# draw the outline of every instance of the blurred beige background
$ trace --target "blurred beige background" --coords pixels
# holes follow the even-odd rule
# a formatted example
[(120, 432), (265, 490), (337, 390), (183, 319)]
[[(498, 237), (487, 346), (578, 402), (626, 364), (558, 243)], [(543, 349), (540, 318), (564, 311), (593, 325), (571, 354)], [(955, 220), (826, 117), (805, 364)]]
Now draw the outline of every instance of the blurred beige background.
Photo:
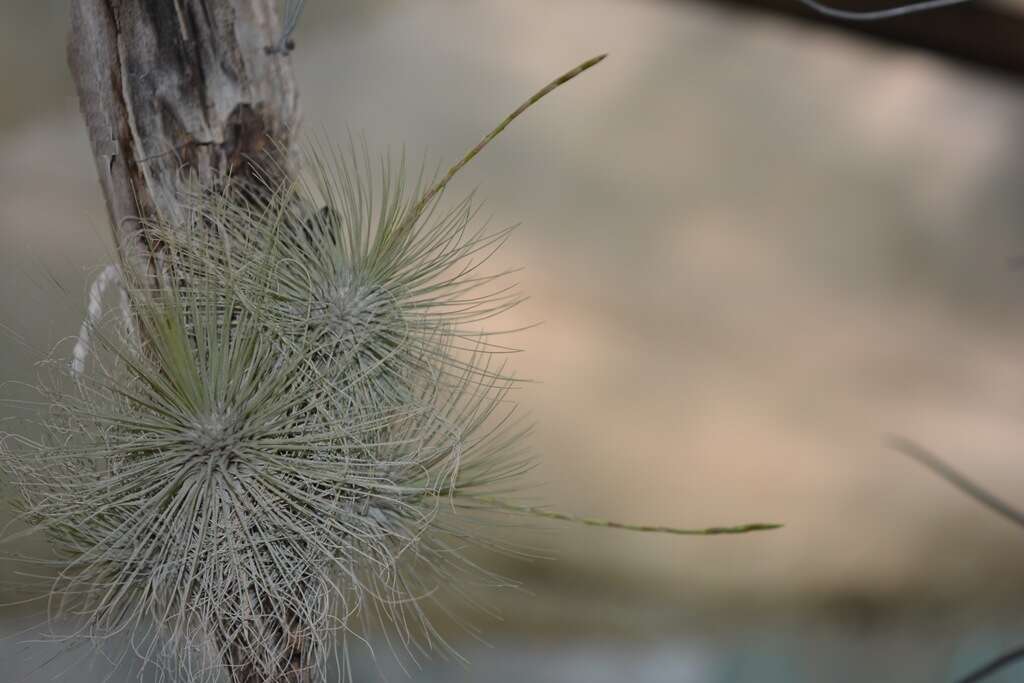
[[(786, 529), (751, 537), (690, 539), (558, 527), (539, 535), (557, 561), (506, 565), (538, 595), (490, 595), (508, 620), (485, 631), (661, 637), (674, 632), (716, 633), (734, 624), (788, 623), (794, 613), (838, 620), (926, 618), (972, 624), (1001, 623), (1024, 607), (1024, 531), (1011, 527), (882, 444), (884, 434), (900, 433), (926, 444), (1002, 496), (1024, 506), (1024, 272), (1011, 266), (1024, 252), (1024, 93), (1019, 84), (971, 73), (922, 54), (879, 47), (820, 29), (672, 0), (309, 2), (293, 53), (307, 131), (338, 137), (363, 131), (371, 144), (450, 162), (539, 86), (586, 58), (607, 51), (611, 57), (521, 118), (460, 176), (454, 196), (477, 187), (495, 226), (523, 222), (493, 267), (526, 266), (517, 279), (532, 299), (502, 322), (544, 324), (514, 337), (518, 373), (539, 380), (518, 395), (536, 421), (537, 499), (575, 513), (687, 526), (780, 520)], [(86, 138), (63, 64), (64, 7), (23, 1), (0, 8), (0, 283), (0, 322), (27, 342), (2, 337), (0, 376), (31, 380), (31, 363), (78, 327), (87, 281), (110, 258), (104, 211)]]

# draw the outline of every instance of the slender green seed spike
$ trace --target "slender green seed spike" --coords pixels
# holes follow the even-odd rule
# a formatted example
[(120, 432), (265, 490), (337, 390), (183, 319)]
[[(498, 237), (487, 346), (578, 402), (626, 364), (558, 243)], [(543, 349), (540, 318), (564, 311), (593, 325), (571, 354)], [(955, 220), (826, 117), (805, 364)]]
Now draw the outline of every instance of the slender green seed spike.
[(443, 190), (455, 175), (478, 154), (514, 120), (549, 93), (604, 60), (608, 54), (601, 54), (586, 61), (551, 82), (527, 100), (511, 113), (489, 133), (459, 161), (451, 167), (443, 178), (426, 192), (417, 204), (414, 211), (410, 215), (410, 220), (419, 215), (436, 195)]
[(540, 517), (591, 526), (642, 532), (661, 533), (675, 535), (709, 536), (714, 535), (741, 534), (782, 528), (783, 524), (771, 523), (753, 523), (735, 526), (721, 526), (693, 529), (680, 528), (658, 525), (637, 525), (596, 518), (571, 515), (533, 506), (522, 506), (489, 496), (475, 496), (474, 500), (495, 507), (514, 512), (520, 512)]

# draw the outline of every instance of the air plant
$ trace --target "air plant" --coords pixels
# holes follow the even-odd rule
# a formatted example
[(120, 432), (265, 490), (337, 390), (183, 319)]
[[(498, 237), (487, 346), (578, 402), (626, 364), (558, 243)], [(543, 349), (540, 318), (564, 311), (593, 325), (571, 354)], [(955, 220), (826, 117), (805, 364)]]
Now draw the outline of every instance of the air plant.
[[(507, 238), (510, 228), (488, 233), (486, 226), (474, 227), (476, 208), (469, 197), (442, 214), (437, 205), (440, 193), (429, 206), (421, 206), (421, 181), (409, 192), (404, 185), (404, 161), (395, 169), (383, 158), (376, 177), (366, 148), (341, 150), (327, 143), (307, 153), (307, 179), (274, 189), (228, 183), (223, 192), (198, 194), (188, 201), (190, 219), (184, 225), (150, 222), (147, 233), (163, 246), (163, 258), (188, 286), (202, 285), (209, 292), (229, 291), (260, 318), (282, 353), (302, 356), (320, 381), (348, 386), (358, 377), (361, 397), (335, 392), (363, 406), (408, 404), (425, 377), (457, 378), (466, 373), (486, 382), (493, 358), (511, 349), (486, 341), (500, 332), (483, 333), (477, 326), (523, 300), (511, 286), (496, 285), (505, 273), (480, 273), (480, 267)], [(340, 418), (350, 406), (337, 405)]]
[(499, 359), (505, 350), (478, 327), (522, 298), (479, 267), (509, 233), (476, 227), (472, 200), (441, 210), (442, 193), (453, 176), (514, 119), (540, 98), (604, 58), (598, 56), (557, 79), (521, 106), (436, 182), (404, 185), (405, 166), (383, 164), (375, 178), (366, 153), (311, 152), (306, 181), (280, 187), (241, 185), (227, 178), (222, 189), (182, 196), (185, 221), (150, 220), (145, 227), (157, 251), (156, 268), (145, 272), (122, 262), (123, 311), (101, 318), (91, 315), (74, 356), (72, 378), (46, 386), (40, 438), (7, 434), (0, 463), (20, 493), (21, 520), (47, 535), (59, 555), (56, 581), (49, 591), (52, 612), (82, 617), (84, 636), (129, 634), (135, 650), (192, 680), (213, 680), (226, 672), (233, 681), (325, 680), (334, 636), (343, 635), (341, 671), (347, 673), (348, 641), (364, 639), (375, 621), (395, 648), (412, 656), (449, 647), (424, 615), (423, 602), (461, 591), (475, 576), (502, 583), (466, 558), (466, 545), (494, 546), (488, 513), (524, 514), (646, 531), (695, 534), (741, 533), (776, 527), (763, 524), (694, 530), (617, 524), (524, 506), (508, 499), (531, 464), (509, 391), (516, 382)]

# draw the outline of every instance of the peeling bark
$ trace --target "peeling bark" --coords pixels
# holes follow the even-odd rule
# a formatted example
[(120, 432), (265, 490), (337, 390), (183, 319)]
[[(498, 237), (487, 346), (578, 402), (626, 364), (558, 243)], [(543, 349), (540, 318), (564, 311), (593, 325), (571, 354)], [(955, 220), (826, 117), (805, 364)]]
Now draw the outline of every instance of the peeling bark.
[(173, 220), (181, 215), (175, 199), (186, 176), (205, 186), (227, 173), (244, 176), (250, 172), (249, 160), (260, 160), (262, 167), (289, 170), (290, 135), (298, 120), (297, 96), (288, 56), (266, 49), (279, 40), (279, 23), (273, 0), (73, 0), (68, 57), (115, 233), (126, 256), (149, 257), (152, 248), (141, 229), (137, 218), (159, 216)]

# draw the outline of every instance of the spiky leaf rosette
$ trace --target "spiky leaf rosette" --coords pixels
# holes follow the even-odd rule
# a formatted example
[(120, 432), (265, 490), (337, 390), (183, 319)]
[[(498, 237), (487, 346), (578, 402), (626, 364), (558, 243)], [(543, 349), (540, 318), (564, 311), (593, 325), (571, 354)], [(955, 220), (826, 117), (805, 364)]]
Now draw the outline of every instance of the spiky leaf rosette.
[(422, 181), (407, 183), (404, 161), (394, 165), (384, 158), (375, 168), (365, 147), (343, 150), (326, 143), (308, 151), (303, 180), (280, 188), (233, 186), (223, 193), (198, 194), (187, 200), (192, 218), (190, 229), (153, 222), (148, 231), (168, 248), (177, 269), (189, 272), (189, 281), (206, 281), (233, 294), (243, 303), (258, 301), (252, 308), (286, 353), (303, 353), (316, 373), (328, 381), (357, 384), (367, 393), (362, 402), (402, 405), (410, 400), (423, 377), (439, 374), (443, 380), (462, 377), (466, 371), (483, 382), (493, 373), (491, 365), (468, 362), (510, 349), (487, 342), (499, 331), (482, 332), (481, 323), (517, 304), (523, 298), (501, 281), (508, 272), (484, 273), (480, 266), (507, 238), (511, 229), (489, 231), (486, 224), (476, 225), (477, 208), (469, 197), (447, 210), (439, 209), (440, 196), (424, 205)]
[[(322, 681), (329, 640), (337, 631), (362, 638), (362, 622), (376, 620), (400, 635), (395, 642), (408, 645), (425, 633), (427, 645), (441, 643), (425, 622), (418, 601), (452, 579), (450, 572), (473, 567), (453, 550), (469, 539), (455, 512), (459, 499), (517, 476), (520, 460), (508, 457), (520, 439), (510, 421), (499, 418), (505, 385), (481, 383), (467, 372), (455, 383), (421, 374), (411, 402), (383, 409), (351, 401), (352, 412), (340, 423), (322, 404), (324, 393), (303, 354), (283, 354), (258, 317), (228, 293), (180, 286), (180, 272), (151, 291), (140, 278), (127, 283), (134, 334), (124, 338), (118, 321), (98, 329), (88, 367), (76, 381), (49, 388), (41, 438), (7, 436), (2, 465), (20, 490), (23, 519), (48, 535), (61, 558), (51, 596), (54, 613), (72, 613), (85, 619), (84, 634), (98, 637), (128, 631), (144, 655), (170, 664), (196, 680), (216, 679), (226, 661), (234, 664), (233, 680), (290, 680), (297, 670), (308, 670)], [(354, 385), (332, 387), (334, 392), (358, 391)]]

